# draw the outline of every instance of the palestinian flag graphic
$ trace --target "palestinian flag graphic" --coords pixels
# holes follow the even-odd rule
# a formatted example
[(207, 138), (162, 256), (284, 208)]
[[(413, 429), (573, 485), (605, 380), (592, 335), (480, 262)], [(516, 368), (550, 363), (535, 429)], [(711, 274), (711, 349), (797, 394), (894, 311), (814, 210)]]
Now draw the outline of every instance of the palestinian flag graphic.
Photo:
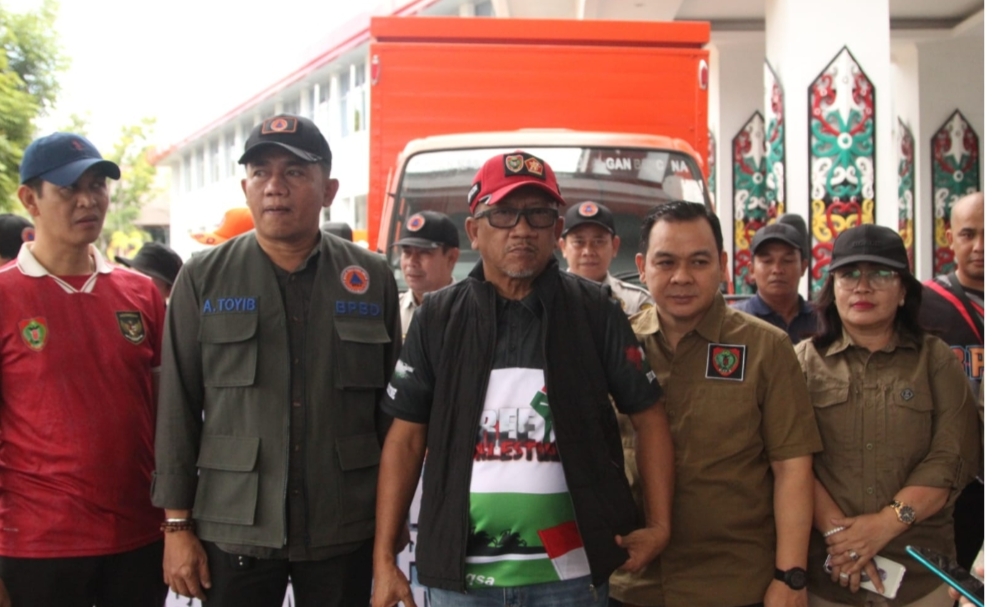
[(519, 586), (574, 578), (589, 574), (589, 567), (575, 520), (575, 516), (556, 445), (555, 432), (541, 369), (508, 368), (492, 371), (478, 433), (470, 491), (470, 525), (466, 559), (466, 581), (469, 588)]

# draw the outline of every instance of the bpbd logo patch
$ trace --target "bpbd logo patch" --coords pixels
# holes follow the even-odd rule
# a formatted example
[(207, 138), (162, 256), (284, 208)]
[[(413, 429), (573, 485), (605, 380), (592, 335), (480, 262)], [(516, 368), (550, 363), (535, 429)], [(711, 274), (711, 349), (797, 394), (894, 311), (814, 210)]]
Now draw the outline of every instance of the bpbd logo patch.
[(708, 348), (708, 359), (706, 363), (706, 378), (739, 381), (743, 381), (745, 376), (746, 356), (746, 345), (736, 345), (709, 343)]

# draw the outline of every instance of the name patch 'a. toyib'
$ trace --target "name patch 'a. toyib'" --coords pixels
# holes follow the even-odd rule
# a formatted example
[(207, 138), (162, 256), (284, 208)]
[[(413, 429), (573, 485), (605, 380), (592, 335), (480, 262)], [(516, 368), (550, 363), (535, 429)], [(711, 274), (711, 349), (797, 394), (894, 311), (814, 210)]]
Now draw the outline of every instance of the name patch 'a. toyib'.
[(708, 355), (705, 374), (706, 378), (738, 381), (743, 381), (745, 376), (746, 356), (746, 345), (736, 345), (709, 343), (707, 351)]

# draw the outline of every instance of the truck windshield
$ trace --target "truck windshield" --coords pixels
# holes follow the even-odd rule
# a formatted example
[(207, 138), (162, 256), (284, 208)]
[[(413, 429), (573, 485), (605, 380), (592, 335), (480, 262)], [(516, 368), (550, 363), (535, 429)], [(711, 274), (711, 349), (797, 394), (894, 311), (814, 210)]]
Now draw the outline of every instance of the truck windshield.
[[(709, 205), (702, 176), (696, 162), (686, 154), (669, 150), (637, 148), (555, 147), (529, 147), (525, 150), (545, 160), (556, 174), (562, 196), (569, 205), (584, 201), (596, 201), (612, 209), (617, 233), (621, 240), (621, 247), (610, 268), (612, 274), (625, 279), (637, 281), (634, 257), (638, 247), (640, 222), (651, 208), (666, 201), (680, 199)], [(461, 240), (461, 252), (453, 274), (457, 281), (466, 277), (480, 256), (471, 248), (463, 226), (469, 214), (467, 198), (474, 174), (489, 157), (514, 150), (499, 147), (425, 152), (411, 156), (403, 167), (389, 228), (388, 245), (398, 240), (402, 226), (412, 214), (426, 210), (438, 211), (449, 215), (457, 225)], [(399, 267), (399, 252), (389, 245), (386, 253), (394, 269), (399, 289), (407, 289)], [(562, 267), (567, 267), (557, 250), (557, 257)]]

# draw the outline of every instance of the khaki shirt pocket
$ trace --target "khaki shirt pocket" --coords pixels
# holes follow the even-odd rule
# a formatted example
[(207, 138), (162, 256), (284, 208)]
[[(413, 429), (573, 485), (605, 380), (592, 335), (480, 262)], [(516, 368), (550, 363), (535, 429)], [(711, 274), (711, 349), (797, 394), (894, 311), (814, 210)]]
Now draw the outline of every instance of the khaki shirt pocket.
[(343, 482), (339, 493), (343, 524), (374, 519), (375, 515), (377, 478), (381, 452), (380, 444), (376, 432), (353, 436), (336, 438), (336, 450), (343, 477)]
[(258, 493), (258, 472), (256, 468), (260, 440), (256, 437), (244, 437), (213, 435), (205, 435), (202, 439), (197, 463), (199, 474), (193, 517), (200, 520), (247, 525), (254, 524)]
[(205, 387), (214, 388), (249, 386), (254, 385), (257, 367), (258, 347), (258, 314), (241, 313), (207, 315), (202, 317), (198, 338), (201, 344), (203, 379)]
[(391, 338), (381, 320), (348, 319), (336, 318), (334, 325), (340, 341), (340, 348), (335, 354), (335, 384), (337, 389), (384, 389), (386, 382), (384, 367), (384, 347), (391, 342)]
[(817, 424), (823, 445), (823, 451), (819, 456), (830, 462), (838, 463), (859, 462), (860, 453), (858, 448), (861, 438), (861, 430), (858, 423), (859, 407), (850, 402), (850, 388), (847, 382), (833, 378), (816, 378), (811, 379), (809, 383), (810, 400), (814, 410)]
[(887, 439), (893, 456), (897, 459), (896, 468), (910, 471), (925, 458), (931, 448), (934, 404), (928, 382), (920, 381), (913, 382), (898, 380), (887, 389), (886, 429)]

